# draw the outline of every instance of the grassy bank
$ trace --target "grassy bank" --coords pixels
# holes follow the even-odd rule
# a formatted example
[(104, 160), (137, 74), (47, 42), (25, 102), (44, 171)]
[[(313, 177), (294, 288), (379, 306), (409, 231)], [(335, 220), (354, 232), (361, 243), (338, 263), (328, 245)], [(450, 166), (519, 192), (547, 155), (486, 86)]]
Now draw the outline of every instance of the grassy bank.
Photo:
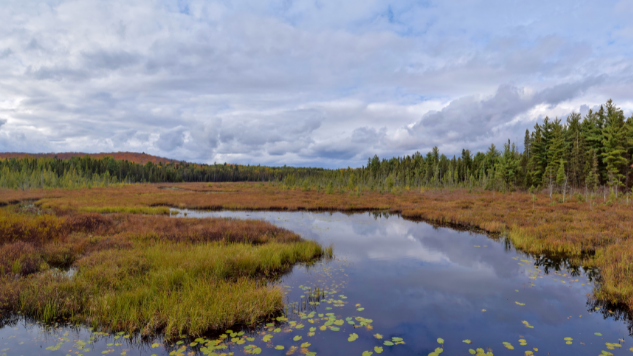
[(503, 233), (510, 238), (517, 248), (530, 253), (563, 255), (580, 264), (599, 267), (602, 272), (601, 287), (595, 294), (597, 298), (625, 304), (633, 309), (633, 277), (629, 272), (633, 255), (633, 218), (633, 203), (627, 203), (626, 196), (615, 197), (585, 195), (584, 190), (572, 197), (567, 196), (563, 204), (561, 196), (554, 194), (551, 200), (547, 194), (506, 193), (460, 190), (401, 190), (389, 194), (367, 191), (336, 191), (329, 193), (313, 189), (289, 189), (281, 185), (254, 183), (185, 183), (177, 184), (132, 185), (118, 188), (99, 188), (63, 191), (59, 190), (41, 191), (44, 197), (37, 205), (59, 211), (77, 211), (83, 209), (123, 209), (161, 207), (173, 207), (197, 209), (225, 209), (342, 211), (387, 210), (401, 213), (405, 217), (480, 229), (492, 233)]
[(271, 279), (287, 271), (296, 263), (309, 263), (322, 256), (331, 256), (332, 250), (302, 239), (296, 234), (261, 221), (244, 221), (232, 219), (171, 219), (167, 217), (126, 214), (104, 215), (61, 210), (56, 214), (42, 214), (38, 208), (13, 206), (0, 209), (0, 310), (7, 312), (20, 312), (46, 322), (62, 318), (75, 322), (81, 322), (109, 330), (139, 331), (146, 334), (164, 331), (167, 337), (189, 334), (194, 335), (236, 324), (254, 325), (258, 321), (279, 311), (283, 306), (281, 289), (267, 285)]
[(154, 184), (132, 185), (116, 188), (35, 191), (28, 194), (43, 196), (36, 205), (62, 213), (90, 209), (142, 209), (158, 207), (174, 207), (196, 209), (222, 209), (342, 211), (387, 210), (400, 213), (405, 217), (480, 229), (492, 233), (502, 233), (510, 238), (518, 249), (535, 254), (554, 254), (571, 258), (576, 263), (601, 268), (600, 288), (594, 293), (597, 298), (626, 305), (633, 309), (633, 276), (630, 272), (633, 259), (633, 202), (623, 194), (618, 197), (592, 196), (584, 191), (577, 192), (571, 197), (567, 193), (564, 203), (562, 195), (530, 194), (517, 192), (499, 193), (461, 189), (449, 190), (398, 190), (388, 194), (369, 191), (316, 191), (314, 187), (290, 189), (284, 186), (259, 183), (186, 183), (182, 184)]

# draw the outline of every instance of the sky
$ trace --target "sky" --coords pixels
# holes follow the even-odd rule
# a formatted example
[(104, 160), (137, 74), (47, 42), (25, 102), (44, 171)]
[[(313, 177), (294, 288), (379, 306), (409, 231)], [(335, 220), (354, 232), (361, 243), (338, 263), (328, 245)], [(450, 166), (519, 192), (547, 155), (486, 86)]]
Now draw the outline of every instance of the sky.
[(629, 117), (633, 112), (633, 1), (552, 0), (548, 1), (478, 0), (433, 1), (327, 0), (241, 0), (225, 1), (187, 0), (56, 0), (50, 1), (0, 0), (0, 152), (142, 152), (193, 162), (335, 167), (361, 167), (370, 156), (391, 157), (427, 152), (437, 145), (447, 156), (460, 155), (463, 148), (481, 152), (494, 143), (499, 148), (510, 138), (522, 150), (524, 133), (546, 116), (564, 119), (572, 112), (584, 113), (612, 99)]

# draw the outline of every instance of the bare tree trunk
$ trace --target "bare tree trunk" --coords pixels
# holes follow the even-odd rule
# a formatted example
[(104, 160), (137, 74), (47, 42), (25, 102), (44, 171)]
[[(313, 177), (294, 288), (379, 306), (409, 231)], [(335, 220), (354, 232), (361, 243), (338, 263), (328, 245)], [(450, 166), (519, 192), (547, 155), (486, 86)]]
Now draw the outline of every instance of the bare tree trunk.
[(552, 199), (553, 187), (551, 171), (551, 166), (550, 168), (550, 172), (549, 177), (550, 177), (549, 181), (550, 195), (550, 200)]

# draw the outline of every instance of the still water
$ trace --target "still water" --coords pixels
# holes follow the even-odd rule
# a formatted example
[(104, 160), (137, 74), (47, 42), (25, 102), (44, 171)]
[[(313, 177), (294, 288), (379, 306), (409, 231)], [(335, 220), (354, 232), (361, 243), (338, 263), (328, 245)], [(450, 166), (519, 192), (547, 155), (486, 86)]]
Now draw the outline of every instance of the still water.
[(285, 289), (288, 306), (285, 315), (267, 322), (255, 330), (231, 330), (222, 340), (203, 345), (209, 340), (219, 340), (219, 334), (196, 340), (184, 340), (178, 344), (167, 344), (159, 340), (140, 340), (126, 334), (102, 335), (80, 327), (59, 326), (46, 328), (24, 318), (16, 318), (0, 328), (0, 355), (93, 355), (104, 354), (123, 355), (251, 354), (274, 355), (430, 355), (469, 355), (481, 351), (501, 355), (587, 355), (630, 354), (633, 341), (629, 335), (628, 315), (596, 304), (591, 300), (594, 271), (566, 267), (543, 258), (538, 260), (516, 251), (501, 239), (492, 239), (482, 234), (435, 227), (426, 223), (405, 220), (395, 215), (372, 213), (355, 214), (295, 212), (212, 212), (178, 211), (178, 218), (227, 217), (265, 220), (326, 245), (334, 244), (335, 259), (309, 267), (299, 265), (277, 282)]

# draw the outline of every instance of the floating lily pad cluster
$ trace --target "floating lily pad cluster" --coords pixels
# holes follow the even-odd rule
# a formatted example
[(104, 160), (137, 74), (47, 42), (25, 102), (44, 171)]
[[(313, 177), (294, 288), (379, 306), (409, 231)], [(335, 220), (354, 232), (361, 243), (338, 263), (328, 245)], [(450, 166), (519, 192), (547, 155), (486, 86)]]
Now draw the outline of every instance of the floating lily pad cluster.
[[(128, 339), (132, 336), (124, 332), (119, 332), (115, 334), (111, 334), (104, 332), (92, 332), (90, 337), (86, 340), (75, 340), (73, 347), (79, 351), (74, 352), (78, 356), (83, 356), (84, 354), (93, 350), (93, 344), (101, 337), (112, 337), (113, 341), (106, 344), (107, 349), (102, 351), (102, 354), (107, 354), (114, 353), (115, 351), (114, 347), (119, 347), (124, 345), (123, 342), (124, 339)], [(58, 340), (57, 344), (46, 347), (46, 350), (53, 351), (58, 351), (66, 343), (70, 341), (69, 336), (69, 331), (66, 331)], [(123, 355), (127, 355), (127, 350), (118, 350), (119, 354)], [(92, 331), (92, 327), (87, 330)], [(55, 324), (55, 328), (59, 325)]]
[(618, 343), (606, 343), (607, 349), (608, 349), (612, 350), (616, 348), (620, 348), (622, 345)]
[[(302, 285), (298, 287), (284, 286), (288, 292), (295, 288), (300, 289), (301, 302), (288, 303), (284, 313), (252, 332), (227, 330), (215, 339), (198, 338), (193, 341), (180, 341), (167, 345), (156, 343), (151, 345), (152, 349), (167, 346), (172, 356), (182, 356), (195, 353), (207, 356), (230, 356), (243, 353), (250, 355), (268, 354), (277, 355), (315, 356), (314, 346), (316, 334), (327, 339), (337, 337), (355, 345), (367, 340), (368, 334), (364, 332), (373, 330), (373, 320), (365, 317), (369, 311), (365, 311), (365, 307), (343, 294), (347, 282), (336, 277), (343, 275), (344, 269), (321, 264), (316, 273), (325, 277), (309, 285)], [(72, 353), (77, 355), (95, 348), (90, 346), (96, 338), (103, 336), (115, 339), (107, 343), (108, 349), (101, 354), (115, 353), (114, 347), (123, 345), (122, 340), (131, 337), (123, 333), (113, 334), (94, 332), (88, 341), (76, 341), (74, 348), (80, 351)], [(403, 339), (397, 336), (387, 337), (375, 332), (373, 336), (377, 343), (372, 349), (356, 351), (356, 355), (369, 356), (382, 353), (405, 343)], [(492, 350), (480, 348), (467, 350), (471, 355), (482, 356), (493, 356)], [(51, 351), (61, 350), (65, 342), (70, 341), (67, 333), (59, 339), (57, 344), (47, 347)], [(444, 352), (444, 339), (438, 338), (438, 345), (428, 356), (438, 356)], [(528, 268), (530, 279), (543, 278), (539, 269), (533, 270)], [(606, 343), (607, 349), (611, 350), (622, 346), (618, 343)], [(519, 336), (518, 343), (524, 347), (528, 345), (526, 338)], [(503, 342), (503, 346), (511, 351), (516, 348), (509, 342)], [(526, 356), (534, 355), (538, 348), (523, 351)], [(574, 342), (571, 337), (565, 337), (565, 342), (570, 345)], [(534, 329), (526, 320), (522, 321), (526, 328)], [(463, 343), (470, 345), (474, 342), (466, 338)], [(126, 355), (126, 351), (119, 349), (116, 354)], [(527, 305), (516, 300), (515, 304), (521, 307)], [(607, 351), (602, 351), (601, 356), (613, 355)], [(526, 264), (532, 261), (521, 259), (520, 264)], [(570, 284), (579, 280), (567, 278)], [(558, 277), (566, 277), (565, 273)], [(601, 333), (594, 334), (601, 337)]]
[(437, 341), (440, 345), (440, 347), (438, 347), (432, 352), (427, 355), (429, 356), (438, 356), (444, 351), (443, 348), (444, 341), (442, 338), (438, 338)]

